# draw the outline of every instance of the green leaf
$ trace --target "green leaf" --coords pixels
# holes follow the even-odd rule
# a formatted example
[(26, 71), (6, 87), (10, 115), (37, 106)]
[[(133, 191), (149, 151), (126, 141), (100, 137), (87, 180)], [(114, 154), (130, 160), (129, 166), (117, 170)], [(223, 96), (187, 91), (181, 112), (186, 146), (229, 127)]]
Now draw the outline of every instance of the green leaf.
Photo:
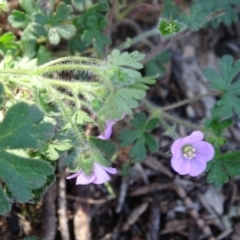
[(108, 6), (107, 1), (103, 1), (105, 2), (99, 2), (93, 5), (82, 14), (79, 17), (77, 21), (81, 26), (82, 29), (84, 29), (82, 36), (81, 34), (81, 39), (83, 43), (87, 46), (91, 45), (92, 43), (94, 48), (97, 53), (102, 53), (104, 49), (104, 46), (107, 45), (111, 44), (111, 39), (106, 35), (102, 32), (105, 28), (107, 25), (107, 20), (105, 15), (102, 14), (108, 10)]
[(150, 131), (156, 128), (159, 123), (159, 119), (157, 118), (153, 118), (149, 120), (146, 125), (145, 129), (146, 131)]
[(224, 154), (220, 153), (215, 156), (214, 160), (210, 161), (210, 165), (208, 168), (208, 176), (207, 178), (210, 183), (214, 183), (216, 186), (220, 187), (224, 183), (228, 181), (229, 177), (235, 177), (239, 175), (240, 173), (240, 151), (234, 151), (225, 153)]
[(143, 67), (141, 63), (138, 61), (140, 61), (144, 58), (144, 54), (140, 54), (137, 50), (131, 53), (126, 52), (120, 53), (120, 51), (118, 50), (113, 50), (109, 56), (107, 58), (107, 65), (100, 67), (100, 71), (99, 73), (102, 78), (106, 81), (110, 80), (110, 84), (112, 84), (114, 88), (115, 87), (122, 87), (131, 85), (137, 82), (138, 80), (141, 76), (140, 72), (134, 69), (139, 69)]
[(45, 153), (47, 158), (48, 159), (52, 161), (56, 161), (60, 156), (59, 152), (61, 153), (69, 150), (74, 147), (73, 146), (70, 142), (66, 141), (60, 141), (56, 140), (54, 141), (48, 145), (48, 148)]
[(60, 40), (60, 36), (57, 31), (56, 28), (50, 28), (49, 33), (48, 31), (48, 36), (49, 40), (52, 45), (55, 45), (59, 44)]
[(74, 36), (76, 32), (76, 28), (71, 22), (74, 18), (72, 6), (68, 5), (63, 2), (60, 2), (57, 7), (56, 11), (52, 13), (52, 12), (48, 14), (37, 13), (33, 14), (33, 19), (35, 23), (34, 26), (35, 26), (35, 30), (38, 34), (43, 33), (44, 33), (40, 28), (40, 27), (44, 27), (44, 28), (48, 33), (48, 37), (51, 44), (55, 45), (59, 44), (60, 40), (61, 37), (68, 40)]
[(217, 2), (218, 6), (214, 5), (211, 10), (212, 15), (214, 15), (214, 13), (220, 11), (218, 10), (222, 10), (226, 11), (216, 17), (214, 17), (211, 19), (209, 25), (215, 28), (219, 26), (219, 24), (223, 23), (224, 25), (229, 26), (233, 23), (238, 21), (238, 16), (233, 6), (230, 1), (226, 1), (220, 0), (221, 1), (214, 0), (215, 4), (216, 4)]
[(207, 128), (211, 128), (217, 136), (222, 136), (224, 129), (228, 128), (233, 125), (234, 121), (231, 118), (223, 120), (221, 117), (221, 109), (218, 108), (220, 107), (216, 105), (211, 109), (211, 113), (212, 117), (211, 119), (207, 119), (204, 123), (205, 127)]
[(211, 83), (210, 88), (214, 89), (219, 90), (222, 92), (221, 98), (217, 103), (217, 104), (219, 111), (219, 116), (223, 118), (231, 118), (234, 110), (240, 118), (240, 105), (238, 104), (237, 104), (239, 100), (239, 94), (240, 84), (239, 80), (235, 81), (236, 82), (233, 81), (236, 75), (239, 73), (240, 69), (240, 60), (239, 60), (234, 63), (233, 62), (233, 58), (228, 55), (224, 55), (219, 61), (219, 65), (221, 70), (221, 74), (218, 74), (215, 69), (209, 68), (205, 69), (204, 71), (204, 75), (208, 78)]
[(138, 113), (134, 115), (134, 119), (131, 120), (130, 123), (134, 128), (143, 129), (144, 129), (146, 122), (147, 118), (145, 113)]
[(56, 8), (56, 13), (54, 14), (54, 18), (55, 22), (60, 23), (64, 21), (72, 20), (73, 17), (72, 12), (73, 14), (73, 9), (71, 5), (68, 5), (63, 2), (60, 2), (58, 5), (57, 10)]
[[(86, 123), (90, 123), (94, 121), (89, 117), (87, 113), (81, 110), (77, 110), (79, 111), (76, 111), (72, 117), (72, 120), (78, 125), (85, 125)], [(62, 130), (64, 131), (66, 130), (70, 130), (71, 128), (71, 124), (69, 123), (67, 123)]]
[(215, 160), (211, 160), (213, 161), (209, 172), (207, 177), (207, 181), (210, 183), (213, 183), (215, 186), (220, 187), (229, 180), (227, 175), (220, 164), (218, 164)]
[(128, 130), (130, 129), (123, 129), (119, 135), (119, 139), (121, 140), (121, 147), (125, 147), (129, 145), (130, 145), (142, 135), (142, 131), (140, 130), (134, 129)]
[(139, 61), (143, 60), (145, 56), (145, 54), (140, 53), (137, 51), (132, 52), (130, 53), (126, 52), (120, 53), (120, 51), (118, 50), (113, 50), (109, 56), (108, 55), (107, 61), (110, 65), (117, 66), (126, 66), (138, 69), (141, 69), (143, 66)]
[(166, 19), (178, 19), (179, 15), (180, 17), (180, 13), (179, 9), (175, 3), (174, 5), (174, 1), (170, 0), (163, 0), (163, 6), (164, 6), (163, 10), (161, 14), (161, 18), (162, 17)]
[(15, 41), (15, 35), (11, 32), (7, 32), (0, 36), (0, 51), (2, 55), (5, 55), (9, 49), (10, 51), (11, 49), (12, 54), (13, 53), (17, 50), (17, 45)]
[(148, 149), (151, 153), (157, 152), (159, 148), (159, 145), (156, 139), (151, 136), (147, 131), (145, 134), (145, 139), (146, 145)]
[(20, 157), (16, 155), (10, 154), (3, 150), (1, 151), (0, 161), (1, 165), (0, 174), (1, 179), (6, 183), (12, 194), (13, 198), (20, 202), (26, 202), (32, 199), (33, 195), (30, 189), (37, 189), (44, 185), (47, 179), (46, 176), (53, 174), (54, 169), (45, 161), (40, 160), (36, 160)]
[(43, 114), (36, 105), (29, 105), (23, 102), (20, 102), (11, 107), (8, 111), (4, 119), (0, 125), (0, 147), (3, 148), (13, 149), (28, 148), (43, 148), (46, 144), (45, 142), (53, 137), (54, 133), (54, 128), (52, 124), (48, 123), (39, 123), (43, 118)]
[(110, 38), (106, 35), (103, 33), (98, 33), (96, 36), (96, 40), (93, 44), (94, 48), (97, 52), (102, 52), (104, 50), (104, 46), (106, 45), (110, 45), (112, 42)]
[(146, 153), (145, 140), (145, 136), (143, 135), (139, 138), (138, 138), (132, 147), (130, 151), (130, 157), (136, 160), (136, 161), (140, 161), (146, 158), (147, 152)]
[(35, 7), (36, 1), (34, 0), (19, 0), (19, 2), (22, 8), (28, 13), (32, 13), (32, 11)]
[(25, 13), (21, 11), (17, 10), (13, 10), (11, 14), (8, 18), (8, 22), (15, 28), (25, 28), (27, 25), (29, 21), (29, 20)]
[(87, 45), (85, 46), (89, 46), (92, 42), (92, 41), (96, 40), (96, 38), (99, 33), (99, 32), (93, 29), (94, 30), (90, 29), (86, 29), (88, 30), (84, 30), (83, 35), (82, 33), (81, 40)]
[(39, 66), (46, 63), (47, 62), (48, 62), (53, 58), (51, 53), (47, 50), (45, 46), (41, 45), (38, 50), (37, 55), (36, 53), (36, 57), (38, 60), (38, 64)]
[(182, 16), (181, 20), (187, 25), (191, 28), (191, 30), (195, 31), (202, 27), (206, 22), (206, 18), (208, 13), (205, 11), (203, 11), (203, 5), (201, 4), (192, 4), (190, 9), (190, 13), (182, 15)]
[(81, 33), (79, 29), (76, 34), (69, 40), (68, 48), (71, 55), (73, 55), (77, 52), (83, 52), (87, 47), (84, 42), (81, 41), (81, 39), (82, 31)]
[(132, 108), (136, 108), (139, 104), (138, 100), (144, 97), (148, 88), (147, 84), (153, 84), (156, 80), (151, 77), (141, 78), (141, 74), (137, 71), (129, 68), (134, 68), (138, 69), (143, 66), (138, 62), (145, 56), (135, 51), (131, 54), (126, 52), (121, 54), (117, 49), (108, 57), (106, 65), (100, 66), (98, 72), (103, 83), (108, 85), (107, 91), (104, 93), (107, 97), (104, 96), (105, 102), (100, 99), (94, 104), (98, 106), (93, 108), (103, 119), (108, 120), (120, 119), (123, 115), (132, 114)]
[(134, 119), (129, 123), (133, 126), (134, 129), (124, 129), (120, 132), (119, 137), (121, 144), (122, 147), (125, 147), (129, 145), (133, 145), (130, 151), (130, 155), (134, 160), (139, 161), (144, 160), (142, 159), (146, 158), (147, 153), (147, 149), (152, 153), (157, 151), (159, 147), (157, 141), (150, 135), (148, 131), (151, 131), (154, 127), (155, 126), (156, 128), (156, 119), (150, 119), (148, 122), (146, 116), (144, 113), (137, 113), (134, 115)]
[[(0, 124), (0, 179), (4, 182), (5, 190), (11, 194), (7, 198), (13, 198), (14, 201), (27, 202), (34, 199), (34, 191), (48, 185), (48, 176), (53, 175), (54, 169), (49, 163), (40, 159), (37, 160), (29, 158), (25, 152), (11, 149), (15, 149), (43, 148), (46, 144), (46, 141), (53, 137), (54, 132), (54, 128), (52, 124), (46, 122), (42, 122), (43, 118), (43, 114), (36, 105), (31, 105), (21, 102), (12, 106), (7, 112), (3, 120)], [(6, 197), (3, 193), (2, 189), (0, 187), (0, 214), (3, 214), (9, 211), (9, 204), (6, 203)]]
[(128, 115), (132, 113), (132, 108), (134, 108), (138, 107), (139, 103), (137, 100), (139, 100), (143, 98), (145, 94), (145, 92), (141, 90), (128, 88), (123, 88), (121, 89), (117, 89), (108, 96), (103, 107), (102, 107), (98, 113), (103, 119), (113, 120), (116, 119), (120, 119), (123, 115), (124, 114)]
[(80, 11), (82, 11), (86, 8), (88, 8), (93, 4), (92, 1), (93, 0), (72, 0), (72, 3), (74, 7)]
[(136, 79), (135, 83), (132, 86), (132, 87), (140, 90), (144, 90), (145, 91), (149, 89), (149, 86), (147, 85), (151, 85), (156, 83), (156, 77), (158, 76), (149, 76), (147, 77), (143, 77)]
[(63, 25), (56, 26), (56, 28), (55, 28), (57, 32), (58, 32), (61, 37), (67, 40), (71, 38), (75, 35), (76, 31), (76, 30), (75, 26), (74, 26), (70, 24), (67, 24)]

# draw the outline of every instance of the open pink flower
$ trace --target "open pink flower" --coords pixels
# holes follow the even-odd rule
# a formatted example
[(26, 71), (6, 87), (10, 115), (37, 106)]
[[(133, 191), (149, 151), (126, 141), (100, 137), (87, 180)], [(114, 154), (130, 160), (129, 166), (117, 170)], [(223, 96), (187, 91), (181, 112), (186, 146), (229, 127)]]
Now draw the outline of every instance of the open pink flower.
[(67, 179), (71, 179), (77, 177), (76, 184), (77, 185), (85, 185), (91, 183), (97, 184), (101, 184), (110, 180), (108, 173), (115, 174), (116, 174), (117, 170), (115, 168), (107, 167), (103, 166), (98, 163), (94, 163), (94, 167), (92, 172), (89, 176), (85, 174), (82, 170), (67, 177)]
[(201, 131), (194, 131), (192, 134), (186, 137), (182, 138), (176, 140), (171, 147), (172, 156), (171, 163), (173, 169), (181, 175), (189, 174), (191, 176), (196, 176), (202, 173), (206, 168), (206, 162), (210, 161), (214, 156), (214, 148), (210, 143), (203, 141), (204, 135)]

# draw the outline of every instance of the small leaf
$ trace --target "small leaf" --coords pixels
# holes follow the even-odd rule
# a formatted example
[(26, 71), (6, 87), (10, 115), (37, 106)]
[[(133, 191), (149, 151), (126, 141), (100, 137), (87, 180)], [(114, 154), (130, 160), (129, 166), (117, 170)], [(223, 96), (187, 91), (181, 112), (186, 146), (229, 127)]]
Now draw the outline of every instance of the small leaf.
[(146, 123), (147, 118), (146, 117), (145, 113), (137, 113), (135, 114), (134, 115), (134, 119), (131, 120), (130, 123), (134, 128), (143, 129), (144, 129), (144, 127)]
[(152, 137), (149, 133), (145, 133), (145, 139), (146, 145), (148, 149), (151, 153), (157, 152), (159, 148), (159, 145), (156, 139)]
[(144, 135), (143, 135), (139, 138), (138, 138), (133, 146), (130, 151), (130, 156), (134, 159), (138, 161), (142, 160), (146, 158), (146, 154), (145, 139)]
[(60, 40), (60, 37), (58, 33), (56, 28), (50, 28), (49, 32), (48, 33), (49, 40), (52, 45), (56, 45), (59, 44)]
[(123, 88), (121, 89), (117, 89), (108, 96), (103, 107), (102, 107), (98, 113), (104, 119), (112, 120), (121, 118), (123, 114), (131, 114), (132, 110), (132, 108), (136, 108), (139, 104), (137, 100), (138, 100), (144, 97), (145, 93), (144, 91), (135, 89), (127, 88)]
[(240, 60), (239, 60), (234, 63), (233, 64), (233, 59), (231, 56), (225, 55), (218, 61), (221, 69), (221, 74), (218, 74), (215, 69), (209, 68), (205, 69), (204, 71), (204, 75), (208, 78), (211, 83), (210, 88), (218, 90), (220, 90), (222, 94), (220, 99), (216, 104), (218, 108), (219, 112), (219, 117), (224, 119), (225, 118), (231, 118), (234, 110), (239, 117), (240, 117), (240, 105), (236, 103), (239, 101), (239, 93), (240, 85), (239, 80), (234, 82), (233, 81), (235, 77), (240, 71)]
[(72, 0), (72, 3), (74, 7), (80, 11), (82, 11), (86, 8), (88, 8), (93, 4), (92, 1), (93, 0)]
[(127, 129), (123, 129), (119, 135), (119, 139), (121, 140), (121, 146), (124, 147), (125, 147), (131, 144), (142, 135), (142, 131), (141, 131), (134, 129), (131, 130)]
[(17, 50), (17, 46), (15, 38), (15, 35), (11, 32), (7, 32), (0, 36), (0, 51), (2, 55), (4, 55), (8, 52), (7, 51), (11, 50), (12, 53), (16, 51)]
[(223, 132), (223, 130), (233, 125), (233, 119), (228, 119), (222, 120), (221, 115), (221, 110), (219, 106), (215, 105), (211, 110), (212, 119), (207, 119), (204, 123), (204, 124), (207, 128), (211, 128), (216, 134), (216, 135), (221, 136)]
[(119, 137), (121, 144), (122, 147), (125, 147), (129, 145), (133, 145), (130, 151), (130, 155), (133, 159), (138, 161), (142, 160), (146, 157), (147, 151), (147, 149), (152, 153), (157, 151), (159, 147), (158, 143), (148, 132), (148, 131), (153, 129), (152, 128), (155, 124), (155, 119), (154, 122), (151, 118), (150, 123), (146, 121), (146, 115), (143, 113), (138, 113), (134, 115), (134, 119), (132, 120), (131, 121), (131, 125), (135, 128), (133, 129), (124, 129), (120, 132)]
[(140, 69), (144, 66), (138, 61), (144, 60), (143, 59), (145, 56), (145, 54), (140, 53), (137, 51), (132, 52), (130, 53), (126, 52), (120, 53), (120, 51), (115, 49), (110, 53), (112, 54), (108, 56), (107, 60), (110, 65), (119, 66), (127, 66), (138, 69)]
[(146, 125), (145, 129), (146, 131), (150, 131), (156, 128), (159, 123), (159, 119), (157, 118), (153, 118), (149, 120)]
[[(220, 164), (218, 164), (214, 162), (212, 164), (212, 166), (210, 172), (208, 174), (207, 179), (209, 183), (212, 183), (218, 187), (222, 187), (221, 186), (228, 181), (228, 177), (226, 173), (223, 170)], [(213, 161), (215, 160), (211, 160)]]
[(8, 18), (9, 23), (13, 26), (11, 27), (18, 28), (25, 28), (28, 23), (28, 19), (25, 13), (21, 11), (17, 10), (13, 10), (11, 14)]
[(75, 35), (76, 31), (76, 29), (74, 25), (67, 24), (65, 25), (56, 26), (56, 30), (62, 38), (67, 39), (67, 40), (71, 38)]
[(210, 166), (208, 168), (208, 178), (207, 178), (210, 183), (214, 183), (216, 186), (220, 187), (224, 183), (228, 181), (229, 177), (235, 177), (239, 175), (240, 175), (240, 151), (234, 151), (225, 153), (222, 154), (220, 153), (216, 155), (214, 159), (210, 162)]
[(19, 2), (21, 6), (27, 13), (31, 13), (32, 11), (35, 7), (36, 1), (34, 0), (19, 0)]
[(203, 4), (192, 4), (190, 9), (190, 13), (182, 15), (182, 21), (186, 24), (194, 31), (198, 30), (198, 29), (203, 27), (203, 26), (206, 22), (207, 12), (203, 10)]

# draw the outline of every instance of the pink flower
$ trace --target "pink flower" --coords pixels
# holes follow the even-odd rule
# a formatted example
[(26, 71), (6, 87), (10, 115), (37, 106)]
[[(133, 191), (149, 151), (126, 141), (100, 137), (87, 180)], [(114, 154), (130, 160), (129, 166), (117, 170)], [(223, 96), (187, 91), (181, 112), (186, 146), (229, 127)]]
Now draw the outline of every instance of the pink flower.
[(214, 148), (210, 143), (203, 141), (204, 135), (201, 131), (194, 131), (192, 134), (186, 137), (182, 138), (176, 140), (171, 147), (172, 156), (171, 163), (173, 169), (181, 175), (189, 174), (191, 176), (196, 176), (202, 173), (206, 168), (206, 162), (210, 161), (214, 156)]
[(112, 128), (115, 123), (121, 120), (125, 117), (125, 115), (124, 113), (120, 119), (108, 120), (105, 122), (105, 127), (104, 132), (97, 137), (98, 138), (104, 140), (108, 140), (111, 136), (112, 132)]
[(117, 170), (115, 168), (107, 167), (103, 166), (98, 163), (94, 163), (94, 167), (92, 172), (89, 176), (85, 174), (82, 170), (67, 177), (67, 179), (71, 179), (77, 176), (76, 185), (82, 184), (83, 185), (91, 183), (97, 184), (101, 184), (110, 180), (110, 178), (107, 172), (112, 174), (116, 174)]
[(118, 121), (120, 120), (118, 119), (114, 119), (116, 120), (107, 120), (105, 123), (105, 128), (103, 133), (98, 136), (98, 138), (104, 140), (108, 140), (111, 136), (112, 132), (112, 128), (114, 124)]

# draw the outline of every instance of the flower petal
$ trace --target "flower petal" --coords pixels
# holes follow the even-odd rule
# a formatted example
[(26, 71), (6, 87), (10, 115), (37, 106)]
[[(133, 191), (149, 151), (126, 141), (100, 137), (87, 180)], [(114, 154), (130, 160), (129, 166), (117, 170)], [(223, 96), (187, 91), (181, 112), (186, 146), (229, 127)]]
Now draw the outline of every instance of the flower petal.
[(197, 157), (193, 160), (190, 160), (190, 163), (191, 167), (189, 172), (188, 173), (189, 175), (194, 177), (202, 173), (206, 168), (206, 162), (201, 157)]
[(83, 171), (78, 171), (80, 172), (77, 172), (67, 177), (67, 179), (71, 179), (76, 177)]
[(94, 172), (95, 178), (93, 182), (93, 183), (97, 184), (101, 184), (110, 180), (110, 178), (106, 171), (105, 171), (103, 166), (95, 163), (94, 168)]
[(110, 137), (112, 133), (112, 128), (114, 124), (118, 121), (120, 120), (117, 119), (115, 120), (107, 120), (105, 124), (105, 128), (103, 133), (98, 136), (98, 138), (102, 139), (103, 140), (108, 140)]
[(117, 172), (116, 168), (109, 167), (101, 166), (103, 169), (109, 173), (114, 174), (118, 173)]
[(187, 173), (189, 172), (191, 167), (190, 162), (191, 160), (186, 159), (182, 156), (176, 156), (178, 157), (173, 156), (171, 160), (171, 164), (173, 169), (181, 175), (189, 174)]
[(90, 183), (94, 181), (95, 179), (95, 178), (94, 174), (92, 174), (89, 176), (88, 176), (82, 171), (77, 178), (76, 185), (85, 185)]
[(214, 155), (215, 152), (213, 147), (210, 143), (203, 141), (198, 141), (200, 142), (196, 142), (191, 145), (196, 149), (196, 154), (197, 158), (199, 156), (206, 161), (209, 161), (213, 159)]
[(176, 156), (175, 157), (183, 155), (182, 154), (182, 145), (183, 147), (182, 142), (181, 144), (183, 138), (182, 138), (175, 140), (172, 145), (171, 148), (172, 155)]
[(204, 134), (200, 131), (196, 131), (192, 132), (192, 134), (188, 136), (183, 138), (182, 143), (183, 146), (187, 144), (191, 144), (195, 142), (201, 141), (204, 137)]

